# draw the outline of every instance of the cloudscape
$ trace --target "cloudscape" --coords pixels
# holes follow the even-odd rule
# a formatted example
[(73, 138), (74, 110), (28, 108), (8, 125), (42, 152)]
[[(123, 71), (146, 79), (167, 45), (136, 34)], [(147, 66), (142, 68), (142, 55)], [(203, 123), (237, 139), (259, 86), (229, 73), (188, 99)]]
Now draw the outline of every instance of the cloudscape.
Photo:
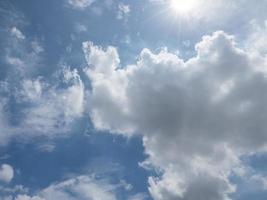
[(267, 200), (267, 89), (267, 0), (229, 0), (26, 0), (1, 0), (0, 5), (0, 193), (0, 200), (253, 200)]

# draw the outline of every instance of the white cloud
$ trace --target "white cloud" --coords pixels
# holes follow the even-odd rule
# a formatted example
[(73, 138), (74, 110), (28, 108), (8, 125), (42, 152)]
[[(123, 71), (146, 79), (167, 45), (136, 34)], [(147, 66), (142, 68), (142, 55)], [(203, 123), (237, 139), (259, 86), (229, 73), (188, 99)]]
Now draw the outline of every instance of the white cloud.
[(12, 36), (17, 38), (18, 39), (24, 40), (26, 38), (22, 32), (17, 28), (16, 27), (12, 27), (10, 31)]
[(250, 34), (248, 34), (248, 37), (245, 43), (246, 48), (253, 50), (259, 53), (266, 54), (267, 52), (266, 48), (267, 44), (267, 35), (267, 20), (259, 24), (259, 22), (252, 20), (250, 23)]
[(28, 191), (29, 190), (21, 185), (16, 185), (14, 186), (7, 187), (3, 186), (0, 186), (0, 194), (14, 194), (23, 193), (27, 193)]
[(88, 7), (93, 3), (96, 1), (94, 0), (68, 0), (68, 3), (72, 6), (74, 7), (72, 8), (80, 9), (82, 10)]
[(42, 47), (38, 41), (33, 41), (31, 42), (31, 46), (32, 48), (34, 53), (37, 54), (38, 54), (44, 51), (43, 47)]
[(174, 54), (170, 53), (165, 49), (156, 55), (146, 48), (142, 51), (136, 64), (121, 68), (118, 53), (114, 47), (108, 47), (106, 50), (94, 45), (90, 42), (84, 42), (83, 47), (89, 67), (86, 71), (92, 85), (92, 90), (90, 96), (91, 118), (96, 128), (122, 134), (128, 136), (136, 133), (143, 135), (143, 142), (148, 159), (144, 162), (142, 166), (153, 166), (160, 170), (162, 176), (149, 178), (149, 191), (155, 200), (171, 200), (175, 199), (188, 200), (226, 200), (230, 199), (229, 194), (235, 191), (235, 187), (229, 180), (230, 174), (243, 167), (239, 159), (241, 155), (246, 155), (266, 149), (267, 137), (266, 133), (267, 127), (265, 121), (267, 112), (264, 108), (267, 97), (263, 91), (267, 89), (267, 83), (265, 70), (267, 66), (263, 59), (254, 58), (254, 53), (238, 48), (235, 42), (235, 38), (221, 31), (203, 37), (203, 40), (196, 45), (197, 55), (186, 62)]
[[(24, 89), (21, 95), (29, 98), (30, 99), (34, 99), (31, 106), (24, 111), (25, 117), (22, 121), (23, 121), (23, 130), (33, 130), (36, 132), (35, 134), (39, 133), (52, 136), (56, 133), (60, 132), (63, 133), (67, 131), (70, 127), (68, 126), (73, 120), (82, 116), (84, 111), (84, 86), (82, 81), (76, 69), (72, 71), (67, 68), (64, 71), (64, 82), (69, 86), (61, 89), (53, 86), (42, 83), (39, 79), (35, 80), (26, 80), (23, 85)], [(43, 92), (41, 91), (46, 90)]]
[[(145, 200), (147, 196), (142, 193), (133, 194), (131, 190), (132, 190), (132, 185), (123, 179), (119, 180), (114, 180), (110, 173), (113, 173), (114, 168), (105, 170), (104, 171), (97, 166), (97, 171), (83, 175), (75, 176), (69, 178), (65, 180), (52, 183), (48, 186), (44, 188), (34, 192), (25, 187), (21, 185), (17, 185), (8, 187), (7, 185), (0, 185), (0, 199), (9, 200), (75, 200), (79, 199), (84, 200), (115, 200), (120, 199), (122, 193), (126, 195), (128, 200)], [(10, 172), (11, 168), (13, 174), (13, 168), (5, 163), (0, 170), (0, 181), (10, 182), (14, 175)]]
[(70, 179), (61, 183), (52, 185), (45, 189), (40, 193), (40, 197), (41, 196), (47, 200), (67, 200), (82, 199), (103, 200), (115, 200), (116, 198), (114, 191), (116, 189), (114, 186), (110, 185), (105, 182), (97, 181), (87, 176), (81, 176), (76, 178)]
[(40, 98), (42, 94), (42, 84), (39, 79), (35, 80), (24, 80), (22, 84), (23, 90), (23, 95), (27, 100), (31, 100), (32, 101), (36, 100)]
[[(17, 77), (33, 75), (42, 65), (41, 62), (41, 54), (44, 50), (40, 43), (37, 39), (33, 40), (29, 39), (24, 36), (22, 37), (19, 33), (19, 30), (15, 28), (12, 28), (12, 33), (14, 33), (10, 35), (14, 37), (9, 37), (6, 39), (8, 43), (3, 50), (5, 59), (5, 62), (9, 65), (8, 69), (11, 74)], [(17, 34), (14, 36), (15, 32)], [(20, 38), (20, 40), (17, 39)], [(23, 37), (23, 41), (22, 40)]]
[[(10, 139), (25, 140), (37, 136), (44, 136), (53, 137), (59, 134), (66, 134), (71, 128), (72, 122), (81, 117), (84, 111), (84, 102), (85, 96), (83, 83), (76, 69), (72, 70), (66, 67), (62, 67), (58, 72), (54, 73), (49, 77), (37, 77), (36, 75), (42, 65), (42, 53), (44, 49), (37, 37), (33, 40), (26, 38), (15, 26), (11, 30), (11, 37), (7, 37), (8, 43), (4, 50), (5, 63), (8, 64), (7, 70), (6, 85), (1, 82), (0, 93), (0, 145), (7, 145)], [(25, 106), (19, 106), (14, 110), (10, 109), (11, 99), (12, 97), (15, 105), (22, 104)], [(12, 123), (15, 115), (19, 114), (21, 115), (15, 119), (17, 123)], [(57, 76), (57, 80), (51, 80)], [(59, 74), (64, 74), (61, 78)]]
[(54, 144), (42, 144), (38, 146), (38, 150), (42, 152), (45, 152), (50, 153), (54, 151), (56, 147)]
[[(41, 190), (34, 195), (30, 195), (26, 192), (17, 194), (13, 199), (10, 195), (10, 200), (75, 200), (79, 199), (102, 200), (117, 200), (119, 192), (123, 190), (123, 185), (110, 183), (110, 181), (106, 179), (96, 179), (94, 175), (84, 175), (82, 176), (74, 177), (61, 182), (52, 184), (46, 188)], [(144, 200), (145, 196), (142, 194), (138, 194), (133, 196), (128, 200)], [(6, 198), (8, 197), (6, 194)]]
[(6, 58), (6, 62), (9, 64), (18, 68), (23, 67), (25, 67), (25, 64), (20, 58), (8, 56)]
[(12, 167), (13, 166), (11, 166), (7, 164), (2, 164), (0, 168), (0, 181), (3, 182), (8, 183), (12, 180), (14, 175), (14, 171)]
[(263, 189), (266, 190), (267, 190), (267, 177), (257, 174), (253, 175), (252, 175), (249, 180), (249, 181), (255, 185), (255, 182), (257, 182), (261, 184)]
[(19, 195), (13, 200), (46, 200), (44, 199), (36, 196), (32, 197), (31, 197), (27, 195)]
[(131, 9), (130, 11), (130, 6), (122, 3), (121, 2), (118, 6), (117, 19), (121, 19), (120, 20), (124, 19), (129, 16)]
[(12, 200), (12, 196), (6, 196), (2, 197), (3, 199), (4, 200)]
[(19, 195), (13, 200), (46, 200), (44, 199), (36, 196), (32, 197), (28, 196), (29, 195), (21, 194), (23, 195)]
[[(37, 136), (46, 136), (52, 138), (59, 134), (63, 135), (67, 133), (71, 130), (72, 125), (75, 120), (83, 116), (85, 106), (84, 108), (85, 94), (84, 85), (76, 69), (72, 70), (68, 68), (64, 68), (62, 81), (60, 81), (60, 77), (58, 77), (59, 81), (54, 84), (52, 84), (44, 80), (40, 77), (36, 79), (22, 79), (20, 83), (22, 84), (16, 88), (16, 93), (13, 94), (15, 98), (16, 103), (22, 103), (26, 105), (15, 112), (19, 112), (24, 116), (18, 119), (19, 121), (18, 125), (11, 125), (8, 118), (12, 113), (7, 107), (9, 99), (2, 98), (0, 105), (0, 145), (6, 145), (11, 138), (21, 139), (25, 140)], [(41, 149), (49, 151), (54, 149), (51, 145), (47, 146), (43, 146)], [(59, 87), (58, 84), (64, 84), (66, 87)]]

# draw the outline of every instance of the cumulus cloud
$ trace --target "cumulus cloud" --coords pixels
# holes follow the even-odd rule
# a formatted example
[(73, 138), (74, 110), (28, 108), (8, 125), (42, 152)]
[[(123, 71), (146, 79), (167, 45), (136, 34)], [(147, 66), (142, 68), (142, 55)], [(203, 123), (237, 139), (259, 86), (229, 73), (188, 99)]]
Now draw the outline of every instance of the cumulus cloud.
[(254, 53), (237, 47), (234, 37), (219, 30), (211, 35), (204, 36), (196, 46), (197, 55), (186, 61), (171, 53), (165, 49), (156, 54), (147, 49), (142, 51), (136, 64), (120, 68), (120, 60), (116, 48), (109, 46), (106, 50), (89, 42), (84, 42), (83, 47), (89, 67), (85, 71), (91, 81), (92, 89), (90, 96), (91, 118), (96, 128), (129, 136), (135, 134), (142, 134), (146, 154), (150, 157), (141, 164), (145, 167), (154, 167), (158, 169), (159, 176), (149, 178), (149, 190), (154, 200), (171, 200), (175, 199), (188, 200), (226, 200), (230, 199), (229, 195), (235, 191), (235, 187), (229, 180), (229, 176), (242, 167), (240, 156), (249, 154), (259, 151), (265, 151), (267, 138), (266, 132), (267, 128), (265, 121), (267, 113), (265, 106), (267, 96), (263, 91), (267, 90), (266, 69), (266, 61), (258, 56), (254, 58)]
[(13, 166), (11, 166), (7, 164), (2, 164), (0, 168), (0, 181), (3, 182), (8, 183), (12, 180), (14, 175), (14, 171), (12, 167)]

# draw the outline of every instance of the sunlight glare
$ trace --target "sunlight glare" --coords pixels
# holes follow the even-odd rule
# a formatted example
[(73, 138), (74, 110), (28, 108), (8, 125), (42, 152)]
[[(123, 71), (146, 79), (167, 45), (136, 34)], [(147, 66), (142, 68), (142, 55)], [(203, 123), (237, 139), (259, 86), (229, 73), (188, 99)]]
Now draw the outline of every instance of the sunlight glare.
[(197, 5), (197, 0), (170, 0), (170, 8), (175, 12), (178, 14), (185, 14), (193, 10), (194, 10), (194, 9)]

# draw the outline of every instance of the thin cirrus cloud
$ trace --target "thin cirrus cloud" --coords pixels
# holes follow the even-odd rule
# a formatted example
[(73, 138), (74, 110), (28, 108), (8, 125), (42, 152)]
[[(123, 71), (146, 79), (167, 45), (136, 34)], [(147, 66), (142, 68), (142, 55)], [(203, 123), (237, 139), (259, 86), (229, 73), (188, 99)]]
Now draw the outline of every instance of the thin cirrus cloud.
[(8, 106), (9, 100), (7, 97), (1, 103), (1, 109), (0, 121), (1, 129), (0, 136), (2, 139), (0, 144), (4, 145), (8, 144), (9, 140), (15, 137), (20, 138), (22, 131), (29, 137), (44, 136), (49, 137), (53, 137), (59, 134), (69, 132), (71, 123), (76, 119), (82, 116), (84, 111), (84, 101), (85, 97), (84, 90), (84, 86), (76, 69), (72, 71), (68, 68), (63, 69), (63, 80), (68, 87), (60, 89), (56, 89), (54, 85), (47, 83), (39, 78), (31, 80), (32, 79), (25, 79), (21, 80), (21, 89), (15, 95), (15, 99), (18, 104), (25, 103), (29, 106), (20, 108), (20, 111), (24, 117), (19, 119), (19, 125), (9, 125), (7, 116), (12, 115), (9, 110), (5, 110), (4, 107)]
[[(68, 132), (71, 128), (72, 122), (83, 115), (85, 94), (84, 93), (84, 85), (76, 68), (72, 69), (62, 64), (60, 69), (55, 71), (50, 78), (36, 75), (42, 67), (44, 49), (37, 37), (33, 39), (24, 35), (20, 29), (16, 27), (12, 27), (9, 31), (10, 35), (7, 39), (8, 43), (4, 50), (4, 61), (7, 66), (7, 77), (1, 81), (0, 96), (1, 97), (0, 104), (0, 145), (4, 146), (8, 144), (11, 139), (22, 139), (27, 140), (32, 137), (45, 136), (53, 138), (57, 135)], [(15, 105), (17, 109), (15, 111), (11, 109)], [(56, 81), (50, 81), (55, 77)], [(64, 88), (59, 86), (64, 84)], [(19, 117), (16, 113), (20, 113)]]

